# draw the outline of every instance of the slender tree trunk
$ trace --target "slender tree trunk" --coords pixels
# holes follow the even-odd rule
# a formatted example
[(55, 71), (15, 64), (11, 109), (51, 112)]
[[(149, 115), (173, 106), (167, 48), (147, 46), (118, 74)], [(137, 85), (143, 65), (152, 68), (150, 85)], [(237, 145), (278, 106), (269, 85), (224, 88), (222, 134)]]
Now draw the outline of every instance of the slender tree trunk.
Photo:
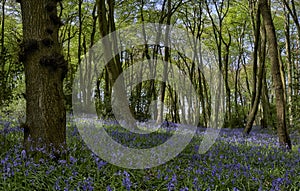
[(1, 24), (1, 38), (0, 43), (1, 47), (0, 58), (0, 67), (1, 65), (0, 72), (0, 76), (1, 80), (0, 85), (0, 90), (1, 88), (0, 95), (1, 99), (0, 106), (1, 107), (3, 103), (2, 104), (2, 100), (5, 100), (5, 94), (7, 87), (7, 77), (5, 69), (7, 67), (5, 66), (7, 62), (6, 61), (5, 57), (6, 53), (5, 42), (4, 44), (5, 32), (5, 15), (6, 11), (5, 10), (5, 6), (6, 0), (3, 0), (2, 3), (1, 9), (2, 13)]
[[(265, 63), (265, 59), (266, 39), (266, 32), (264, 27), (260, 27), (258, 28), (256, 28), (256, 30), (260, 30), (260, 28), (261, 28), (262, 33), (260, 42), (261, 46), (259, 46), (259, 62), (260, 64), (258, 77), (257, 82), (258, 82), (257, 86), (257, 90), (253, 91), (255, 92), (255, 98), (251, 109), (249, 114), (247, 118), (247, 123), (245, 128), (244, 131), (245, 134), (249, 134), (252, 128), (258, 109), (258, 108), (260, 101), (262, 87), (263, 81), (264, 71)], [(260, 12), (260, 7), (258, 10), (258, 15)], [(258, 37), (257, 41), (259, 39), (259, 35)]]
[[(92, 88), (94, 80), (95, 77), (93, 72), (91, 71), (95, 69), (97, 70), (96, 65), (93, 67), (92, 61), (94, 60), (93, 55), (91, 52), (92, 51), (87, 50), (87, 44), (85, 38), (84, 39), (84, 54), (88, 56), (86, 60), (86, 71), (85, 75), (87, 90), (86, 95), (87, 93), (86, 100), (86, 104), (90, 110), (92, 109), (92, 105), (96, 103), (92, 103), (92, 97), (93, 92), (90, 90), (94, 89)], [(92, 31), (90, 37), (90, 41), (89, 48), (92, 48), (95, 42), (96, 28), (97, 19), (96, 10), (96, 3), (93, 8), (92, 16), (93, 20), (92, 25)], [(94, 75), (91, 75), (92, 74)]]
[(226, 118), (231, 125), (231, 92), (229, 84), (228, 76), (229, 70), (229, 58), (230, 50), (231, 40), (231, 36), (229, 32), (228, 31), (229, 39), (228, 43), (225, 42), (223, 38), (224, 37), (221, 37), (224, 45), (225, 45), (225, 52), (223, 62), (224, 60), (224, 71), (225, 75), (224, 76), (225, 85), (226, 95), (226, 101), (227, 113), (229, 113), (225, 115), (227, 115)]
[[(163, 116), (164, 104), (166, 88), (166, 84), (168, 73), (168, 67), (170, 56), (170, 49), (169, 44), (170, 46), (169, 39), (170, 28), (168, 25), (166, 29), (165, 40), (165, 55), (164, 60), (163, 77), (163, 81), (161, 82), (160, 93), (160, 102), (161, 104), (159, 105), (158, 112), (157, 122), (160, 123), (163, 121)], [(172, 17), (171, 10), (171, 0), (168, 0), (167, 3), (167, 7), (168, 11), (166, 24), (169, 25), (170, 25), (171, 21), (171, 15)]]
[(4, 40), (5, 36), (5, 11), (6, 13), (5, 8), (6, 0), (2, 0), (2, 7), (1, 5), (2, 10), (1, 27), (1, 57), (4, 54), (5, 48)]
[(112, 114), (111, 101), (111, 81), (110, 81), (107, 69), (105, 69), (104, 74), (105, 72), (104, 77), (105, 84), (104, 93), (104, 109), (103, 107), (104, 111), (105, 111), (103, 116), (106, 118), (110, 118)]
[[(260, 17), (260, 12), (259, 8), (255, 7), (255, 5), (253, 1), (250, 1), (250, 6), (249, 4), (250, 10), (252, 24), (253, 34), (254, 43), (253, 58), (253, 76), (252, 74), (253, 82), (253, 86), (251, 100), (251, 107), (253, 107), (256, 96), (257, 86), (257, 80), (258, 56), (259, 47), (260, 37), (260, 26), (261, 22)], [(255, 16), (254, 14), (255, 12)]]
[(279, 139), (280, 144), (289, 149), (291, 149), (292, 148), (291, 141), (289, 137), (287, 129), (286, 116), (286, 108), (284, 96), (284, 90), (281, 77), (280, 70), (280, 65), (278, 51), (278, 47), (276, 34), (274, 24), (272, 18), (270, 6), (268, 4), (268, 0), (259, 0), (259, 5), (261, 9), (261, 13), (264, 21), (264, 23), (268, 36), (269, 52), (271, 64), (271, 72), (272, 74), (275, 91), (276, 101), (277, 123), (277, 128)]
[[(152, 99), (156, 97), (156, 93), (154, 84), (154, 80), (151, 80), (147, 82), (143, 82), (144, 87), (148, 87), (146, 91), (146, 94), (145, 98), (147, 99), (146, 103), (147, 101), (146, 109), (145, 109), (147, 114), (149, 114), (150, 110), (154, 113), (152, 115), (153, 119), (156, 119), (157, 117), (157, 107), (156, 105), (151, 105), (152, 108), (150, 109), (150, 106)], [(144, 45), (143, 56), (142, 54), (143, 59), (146, 57), (150, 71), (150, 75), (154, 75), (155, 71), (155, 69), (152, 65), (151, 57), (149, 51), (149, 46), (147, 40), (147, 36), (144, 25), (143, 24), (143, 28), (142, 32), (143, 32)], [(144, 1), (142, 0), (141, 2), (140, 15), (142, 23), (144, 23)], [(153, 102), (151, 103), (153, 104)], [(142, 68), (141, 69), (142, 71)]]
[[(235, 77), (234, 83), (235, 83), (234, 87), (235, 91), (234, 97), (235, 107), (235, 111), (238, 116), (239, 114), (238, 99), (238, 93), (240, 92), (238, 86), (238, 82), (240, 70), (240, 58), (238, 60), (237, 70), (236, 68)], [(239, 58), (240, 56), (241, 56), (240, 54)], [(240, 98), (241, 100), (241, 97)]]
[[(80, 88), (81, 92), (79, 93), (80, 97), (79, 98), (80, 102), (83, 101), (85, 101), (85, 96), (86, 92), (83, 90), (87, 89), (83, 86), (85, 85), (84, 80), (83, 73), (84, 75), (83, 64), (81, 63), (82, 45), (82, 20), (83, 22), (82, 15), (82, 6), (83, 0), (79, 0), (78, 3), (78, 17), (79, 21), (78, 38), (77, 56), (77, 59), (78, 63), (77, 63), (80, 70), (80, 78), (79, 76), (80, 84)], [(85, 107), (83, 108), (86, 108), (86, 105), (84, 105)]]
[(291, 126), (293, 124), (292, 105), (293, 88), (292, 86), (293, 82), (292, 75), (293, 66), (292, 61), (291, 47), (290, 30), (290, 15), (287, 13), (285, 13), (285, 29), (286, 45), (285, 43), (286, 51), (286, 58), (287, 68), (288, 84), (287, 99), (288, 109), (289, 123), (291, 123), (287, 125)]
[(72, 114), (73, 113), (72, 104), (73, 99), (72, 96), (72, 89), (74, 78), (74, 74), (73, 69), (74, 69), (71, 64), (71, 56), (70, 52), (71, 44), (71, 27), (68, 27), (67, 31), (68, 30), (67, 34), (68, 38), (67, 43), (67, 56), (66, 54), (68, 64), (68, 68), (69, 70), (65, 80), (66, 83), (65, 90), (66, 108), (67, 112)]
[(36, 159), (43, 157), (43, 153), (48, 154), (53, 152), (57, 158), (64, 157), (64, 152), (66, 148), (66, 115), (63, 88), (63, 80), (67, 71), (67, 64), (62, 54), (62, 48), (58, 41), (58, 31), (61, 24), (60, 20), (57, 15), (57, 1), (49, 0), (20, 0), (21, 5), (23, 29), (23, 43), (22, 48), (23, 50), (21, 59), (25, 66), (26, 88), (26, 122), (24, 126), (24, 146), (27, 152)]

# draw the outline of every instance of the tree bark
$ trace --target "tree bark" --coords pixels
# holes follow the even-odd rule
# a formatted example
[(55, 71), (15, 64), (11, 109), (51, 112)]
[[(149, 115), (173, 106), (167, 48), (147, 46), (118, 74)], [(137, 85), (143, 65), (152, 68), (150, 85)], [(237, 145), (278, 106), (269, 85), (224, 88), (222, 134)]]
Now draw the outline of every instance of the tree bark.
[(261, 13), (264, 21), (264, 25), (266, 29), (268, 36), (269, 53), (271, 64), (271, 72), (272, 74), (275, 91), (276, 101), (277, 123), (277, 128), (279, 139), (280, 144), (288, 149), (292, 149), (291, 141), (287, 132), (286, 113), (285, 107), (286, 107), (284, 96), (284, 89), (281, 77), (280, 69), (280, 65), (278, 51), (277, 37), (276, 36), (274, 24), (272, 18), (270, 6), (268, 4), (268, 0), (259, 0), (259, 5), (261, 9)]
[(63, 88), (63, 80), (67, 71), (67, 64), (62, 54), (62, 48), (58, 40), (58, 31), (61, 24), (60, 20), (57, 15), (57, 1), (51, 0), (20, 0), (21, 6), (23, 30), (23, 40), (21, 56), (21, 60), (24, 64), (25, 68), (26, 88), (26, 122), (24, 126), (24, 146), (28, 154), (38, 159), (52, 153), (57, 158), (65, 157), (66, 141), (66, 115)]
[[(111, 35), (110, 38), (108, 36), (102, 43), (105, 48), (104, 51), (104, 58), (107, 63), (105, 67), (105, 73), (106, 71), (105, 80), (105, 99), (104, 97), (105, 105), (104, 103), (105, 107), (106, 114), (105, 112), (106, 117), (110, 117), (112, 112), (111, 101), (112, 101), (111, 96), (112, 98), (112, 87), (114, 83), (122, 72), (122, 69), (119, 57), (119, 55), (116, 55), (113, 59), (109, 60), (106, 60), (108, 55), (112, 55), (112, 54), (116, 53), (116, 40), (115, 36)], [(114, 1), (97, 0), (98, 13), (98, 17), (100, 32), (102, 38), (111, 33), (115, 31), (114, 14)], [(127, 95), (125, 93), (125, 95), (122, 93), (123, 96)]]
[(261, 96), (262, 101), (263, 113), (263, 118), (264, 126), (266, 127), (271, 126), (274, 130), (275, 128), (274, 119), (271, 107), (269, 100), (268, 90), (266, 77), (266, 73), (265, 72), (263, 77), (262, 92), (262, 98)]
[(290, 16), (285, 9), (285, 35), (286, 43), (285, 41), (286, 55), (286, 64), (287, 68), (288, 84), (287, 98), (288, 110), (289, 123), (288, 126), (292, 126), (293, 124), (293, 118), (292, 111), (293, 105), (292, 107), (293, 88), (292, 86), (293, 82), (293, 65), (292, 61), (291, 44), (290, 25)]
[(171, 15), (172, 17), (171, 8), (171, 0), (168, 0), (167, 3), (167, 11), (168, 11), (167, 15), (167, 19), (166, 24), (167, 24), (165, 38), (165, 52), (163, 74), (163, 80), (160, 85), (160, 103), (158, 109), (157, 123), (162, 123), (163, 119), (164, 104), (165, 98), (166, 87), (166, 83), (168, 76), (168, 66), (170, 58), (170, 42), (169, 44), (170, 28), (171, 27), (167, 26), (171, 24)]
[[(262, 33), (261, 38), (260, 40), (259, 32), (254, 32), (257, 33), (258, 33), (256, 40), (258, 40), (260, 45), (257, 50), (259, 50), (259, 61), (260, 65), (258, 77), (257, 82), (258, 82), (257, 87), (258, 88), (252, 91), (255, 92), (254, 99), (251, 110), (247, 118), (247, 123), (245, 128), (244, 131), (245, 134), (249, 134), (252, 128), (255, 118), (257, 114), (258, 108), (260, 101), (262, 89), (263, 79), (264, 75), (265, 59), (265, 52), (266, 46), (265, 48), (266, 42), (266, 32), (264, 27), (260, 27), (260, 18), (257, 23), (257, 25), (256, 30), (260, 31), (261, 28)], [(258, 8), (258, 13), (256, 14), (260, 14), (260, 8)], [(253, 60), (257, 60), (253, 62), (257, 62), (258, 59), (257, 58)], [(257, 57), (257, 54), (253, 54), (256, 55)]]
[[(114, 13), (115, 0), (97, 0), (98, 14), (98, 19), (100, 32), (102, 39), (102, 44), (104, 48), (103, 53), (104, 60), (106, 64), (105, 67), (108, 74), (111, 87), (110, 91), (111, 99), (111, 104), (113, 113), (116, 119), (120, 122), (127, 122), (121, 125), (126, 125), (126, 128), (134, 131), (138, 129), (136, 125), (135, 120), (130, 110), (126, 92), (124, 80), (122, 72), (123, 72), (118, 43), (116, 34), (116, 30), (114, 18), (115, 11)], [(114, 58), (110, 59), (111, 55)], [(118, 81), (119, 79), (118, 83), (114, 83)]]

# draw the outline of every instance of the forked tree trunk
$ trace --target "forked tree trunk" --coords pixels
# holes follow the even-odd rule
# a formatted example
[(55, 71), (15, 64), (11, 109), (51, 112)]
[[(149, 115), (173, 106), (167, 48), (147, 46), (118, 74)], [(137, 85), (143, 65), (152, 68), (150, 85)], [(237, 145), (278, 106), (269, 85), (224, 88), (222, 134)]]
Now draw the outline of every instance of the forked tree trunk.
[[(255, 119), (257, 114), (258, 108), (260, 102), (262, 89), (264, 73), (265, 71), (264, 66), (265, 68), (265, 56), (266, 50), (265, 52), (266, 46), (266, 32), (264, 27), (260, 27), (260, 19), (258, 19), (256, 30), (258, 30), (256, 40), (258, 40), (260, 45), (257, 49), (257, 50), (259, 54), (259, 60), (257, 59), (259, 62), (260, 63), (258, 76), (257, 81), (257, 89), (253, 90), (254, 93), (255, 91), (254, 100), (252, 104), (252, 107), (249, 114), (247, 118), (247, 123), (245, 128), (244, 131), (245, 134), (249, 134), (251, 130)], [(261, 31), (261, 38), (259, 38), (259, 31)], [(258, 14), (260, 14), (260, 9), (259, 7), (257, 15)], [(253, 54), (256, 55), (257, 57), (257, 54)]]
[(279, 139), (280, 144), (289, 149), (291, 149), (292, 148), (291, 141), (288, 134), (287, 130), (286, 115), (286, 106), (284, 96), (284, 89), (281, 77), (280, 69), (280, 65), (278, 51), (277, 38), (276, 36), (274, 24), (272, 19), (270, 7), (268, 4), (268, 0), (259, 0), (259, 5), (261, 9), (261, 13), (263, 18), (266, 31), (268, 35), (269, 53), (271, 64), (271, 71), (273, 79), (273, 82), (275, 90), (276, 101), (277, 123), (277, 128)]
[(61, 24), (60, 20), (57, 16), (57, 1), (53, 0), (19, 0), (21, 5), (23, 29), (23, 41), (21, 54), (20, 58), (23, 62), (25, 67), (26, 87), (26, 122), (24, 126), (24, 146), (27, 152), (36, 159), (43, 157), (51, 153), (60, 158), (65, 155), (66, 139), (66, 115), (63, 88), (63, 80), (67, 71), (67, 64), (62, 54), (62, 48), (58, 41), (58, 30)]
[[(115, 11), (114, 13), (115, 0), (97, 0), (98, 14), (98, 20), (100, 32), (102, 39), (102, 44), (104, 48), (103, 52), (103, 56), (105, 63), (105, 67), (108, 74), (109, 79), (111, 87), (109, 94), (111, 95), (109, 99), (111, 100), (112, 113), (119, 122), (126, 121), (127, 128), (137, 129), (134, 119), (130, 110), (127, 98), (127, 93), (125, 88), (125, 84), (122, 72), (123, 72), (121, 60), (119, 53), (119, 48), (118, 44), (115, 24), (114, 17)], [(111, 55), (114, 58), (110, 59)]]

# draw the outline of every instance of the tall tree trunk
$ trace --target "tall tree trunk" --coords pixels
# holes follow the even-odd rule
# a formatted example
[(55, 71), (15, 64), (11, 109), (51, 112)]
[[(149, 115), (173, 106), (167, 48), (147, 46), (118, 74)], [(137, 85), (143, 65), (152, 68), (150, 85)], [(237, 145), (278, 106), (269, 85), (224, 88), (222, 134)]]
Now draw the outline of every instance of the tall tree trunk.
[[(152, 110), (153, 114), (152, 115), (153, 119), (156, 119), (157, 115), (157, 106), (155, 105), (153, 106), (151, 105), (152, 108), (150, 109), (150, 104), (152, 100), (153, 96), (155, 99), (156, 95), (154, 83), (154, 80), (151, 80), (147, 82), (143, 82), (143, 85), (148, 87), (146, 91), (146, 95), (145, 97), (147, 100), (147, 104), (145, 107), (146, 113), (149, 114), (150, 110)], [(150, 74), (154, 76), (154, 72), (155, 68), (150, 64), (154, 61), (151, 61), (151, 57), (149, 51), (149, 46), (147, 41), (147, 37), (144, 25), (142, 25), (142, 29), (144, 44), (144, 48), (142, 57), (147, 59), (148, 65), (150, 69)], [(144, 23), (144, 7), (145, 3), (144, 0), (141, 0), (140, 15), (142, 23)], [(138, 96), (141, 98), (141, 95)], [(140, 94), (142, 93), (140, 92), (139, 92)], [(141, 70), (142, 72), (142, 67)], [(141, 84), (142, 86), (142, 83)]]
[[(257, 73), (258, 63), (257, 65), (258, 60), (258, 56), (260, 37), (260, 26), (261, 22), (260, 17), (260, 12), (259, 8), (256, 7), (254, 1), (251, 0), (249, 4), (251, 18), (253, 33), (254, 42), (253, 59), (253, 76), (252, 74), (253, 82), (253, 86), (251, 100), (251, 107), (253, 107), (256, 96), (257, 86)], [(255, 16), (254, 14), (255, 12)]]
[(115, 117), (125, 128), (129, 129), (133, 132), (140, 132), (136, 125), (135, 120), (130, 110), (126, 92), (124, 80), (122, 74), (122, 66), (116, 33), (116, 30), (114, 18), (115, 11), (114, 13), (115, 0), (97, 0), (98, 14), (98, 19), (99, 23), (100, 33), (102, 37), (102, 43), (103, 47), (105, 47), (103, 51), (106, 70), (107, 70), (110, 82), (111, 87), (110, 91), (111, 97), (112, 110)]
[[(86, 86), (86, 105), (90, 112), (91, 110), (92, 112), (92, 105), (96, 103), (94, 103), (92, 102), (93, 92), (90, 90), (94, 89), (92, 88), (95, 76), (92, 70), (97, 69), (96, 66), (97, 65), (93, 66), (92, 62), (94, 58), (93, 59), (93, 55), (91, 51), (87, 50), (87, 45), (85, 35), (84, 38), (83, 45), (85, 58), (86, 70), (84, 75)], [(93, 20), (92, 25), (92, 31), (90, 35), (90, 41), (89, 48), (92, 48), (95, 42), (96, 28), (97, 19), (96, 10), (96, 3), (93, 8), (92, 16)]]
[(4, 101), (7, 87), (7, 77), (6, 73), (7, 73), (5, 70), (6, 66), (5, 66), (7, 62), (6, 61), (5, 57), (6, 51), (4, 40), (5, 36), (5, 15), (6, 11), (5, 10), (5, 6), (6, 0), (3, 0), (2, 3), (1, 9), (2, 13), (1, 17), (1, 38), (0, 43), (1, 47), (0, 58), (0, 79), (1, 77), (0, 86), (0, 90), (1, 88), (0, 95), (0, 109), (3, 104), (2, 101)]
[[(160, 103), (158, 109), (157, 123), (161, 123), (163, 120), (163, 116), (164, 104), (166, 88), (166, 84), (168, 73), (168, 67), (170, 56), (170, 49), (169, 44), (170, 46), (169, 39), (170, 27), (168, 26), (166, 26), (165, 42), (165, 52), (163, 74), (163, 81), (161, 82), (160, 93)], [(168, 0), (167, 3), (167, 7), (168, 11), (166, 24), (169, 25), (170, 25), (171, 21), (171, 15), (172, 17), (171, 8), (171, 0)]]
[[(260, 28), (261, 28), (261, 39), (259, 38), (259, 34), (256, 39), (257, 41), (258, 39), (261, 45), (262, 46), (259, 46), (257, 50), (259, 50), (259, 64), (260, 62), (259, 72), (257, 82), (258, 82), (256, 91), (255, 89), (252, 91), (255, 92), (254, 98), (255, 97), (252, 107), (249, 114), (248, 113), (246, 128), (245, 126), (244, 132), (245, 134), (249, 134), (252, 128), (258, 109), (258, 108), (260, 101), (262, 87), (264, 74), (265, 61), (266, 39), (266, 32), (264, 27), (263, 27), (258, 27), (255, 29), (260, 31)], [(258, 8), (258, 13), (256, 14), (260, 14), (260, 8)], [(261, 25), (260, 24), (260, 20), (259, 18), (259, 22), (257, 26)], [(254, 60), (258, 60), (258, 59), (254, 59)]]
[(67, 71), (67, 64), (62, 54), (62, 48), (58, 40), (58, 31), (61, 24), (60, 20), (57, 15), (57, 1), (51, 0), (20, 0), (21, 6), (23, 30), (22, 60), (25, 66), (26, 88), (26, 122), (24, 126), (24, 146), (27, 152), (36, 159), (44, 157), (43, 153), (48, 154), (53, 152), (57, 158), (64, 157), (64, 152), (66, 148), (66, 115), (63, 90), (63, 80)]
[(2, 15), (1, 22), (1, 57), (4, 54), (5, 50), (4, 37), (5, 39), (5, 15), (6, 11), (5, 10), (5, 6), (6, 0), (3, 0), (2, 3), (1, 10), (2, 8), (2, 13), (1, 17)]
[(72, 96), (72, 89), (74, 78), (74, 71), (73, 73), (74, 68), (71, 63), (71, 37), (71, 27), (68, 27), (67, 38), (67, 56), (66, 54), (68, 65), (68, 73), (65, 80), (66, 84), (65, 86), (65, 90), (66, 108), (67, 112), (72, 114), (73, 113), (72, 104), (73, 99)]
[(284, 96), (284, 90), (281, 77), (280, 69), (280, 65), (278, 51), (277, 37), (276, 36), (274, 24), (272, 18), (270, 6), (268, 4), (268, 0), (259, 0), (259, 5), (261, 9), (261, 13), (264, 21), (264, 23), (268, 36), (269, 52), (271, 64), (271, 72), (272, 74), (275, 91), (276, 100), (277, 122), (277, 128), (279, 139), (280, 144), (289, 149), (291, 149), (292, 148), (291, 141), (289, 137), (287, 129), (286, 116), (286, 108)]
[[(80, 71), (86, 71), (82, 69), (84, 68), (84, 63), (83, 65), (81, 57), (82, 55), (82, 27), (83, 21), (82, 8), (83, 0), (79, 0), (78, 3), (78, 14), (79, 24), (78, 35), (78, 39), (77, 56), (78, 66), (80, 69)], [(80, 72), (80, 78), (79, 76), (80, 84), (80, 89), (81, 91), (79, 95), (80, 95), (80, 102), (83, 101), (84, 105), (83, 109), (84, 108), (86, 108), (85, 99), (86, 101), (86, 90), (84, 78), (84, 72)]]
[[(98, 12), (98, 17), (100, 32), (102, 38), (111, 33), (115, 31), (114, 14), (114, 1), (97, 0)], [(119, 57), (117, 54), (113, 59), (109, 60), (107, 60), (105, 82), (106, 83), (105, 87), (105, 103), (106, 115), (110, 115), (111, 111), (112, 111), (111, 104), (112, 88), (111, 88), (118, 77), (122, 72), (122, 69)], [(112, 55), (116, 52), (115, 49), (116, 47), (115, 43), (117, 43), (116, 40), (115, 36), (110, 36), (111, 38), (107, 37), (102, 43), (105, 48), (104, 51), (104, 59), (108, 59), (105, 57)]]
[(288, 109), (289, 125), (290, 127), (293, 123), (292, 107), (293, 88), (292, 86), (293, 82), (292, 76), (293, 70), (292, 57), (291, 51), (290, 26), (290, 15), (285, 11), (285, 36), (286, 40), (285, 44), (286, 50), (286, 59), (287, 67), (288, 85), (287, 97)]
[(222, 36), (222, 41), (225, 46), (225, 52), (223, 60), (224, 68), (224, 74), (225, 72), (224, 79), (225, 83), (226, 97), (226, 108), (227, 106), (226, 118), (228, 123), (229, 121), (231, 126), (231, 92), (229, 84), (228, 76), (229, 70), (229, 56), (230, 52), (231, 38), (230, 32), (228, 31), (229, 38), (228, 42), (225, 42)]

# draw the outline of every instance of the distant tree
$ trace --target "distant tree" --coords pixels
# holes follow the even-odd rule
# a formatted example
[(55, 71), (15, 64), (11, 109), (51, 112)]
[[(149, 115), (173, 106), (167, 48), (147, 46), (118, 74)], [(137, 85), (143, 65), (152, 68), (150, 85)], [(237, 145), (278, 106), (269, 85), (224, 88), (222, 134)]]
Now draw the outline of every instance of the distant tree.
[(26, 88), (26, 121), (24, 125), (24, 146), (27, 152), (36, 159), (44, 157), (43, 153), (48, 154), (52, 153), (58, 158), (63, 157), (66, 146), (66, 117), (65, 104), (63, 90), (63, 83), (67, 70), (67, 64), (62, 53), (62, 47), (58, 40), (58, 32), (61, 25), (60, 19), (57, 15), (58, 9), (56, 0), (18, 0), (21, 5), (23, 32), (23, 42), (21, 46), (21, 60), (24, 64), (25, 68)]
[[(230, 5), (228, 0), (222, 0), (220, 1), (205, 1), (206, 6), (206, 10), (210, 19), (213, 30), (213, 33), (214, 41), (216, 45), (217, 53), (217, 57), (219, 68), (223, 75), (226, 93), (226, 107), (225, 124), (227, 127), (229, 120), (230, 122), (232, 106), (231, 105), (231, 92), (229, 84), (229, 61), (231, 42), (231, 34), (227, 27), (227, 30), (225, 34), (226, 26), (224, 22), (224, 18), (228, 15)], [(225, 37), (227, 32), (228, 36), (229, 37)]]
[(300, 12), (297, 12), (296, 4), (294, 0), (282, 0), (286, 7), (293, 20), (295, 24), (297, 29), (298, 38), (300, 41), (300, 23), (298, 13)]

